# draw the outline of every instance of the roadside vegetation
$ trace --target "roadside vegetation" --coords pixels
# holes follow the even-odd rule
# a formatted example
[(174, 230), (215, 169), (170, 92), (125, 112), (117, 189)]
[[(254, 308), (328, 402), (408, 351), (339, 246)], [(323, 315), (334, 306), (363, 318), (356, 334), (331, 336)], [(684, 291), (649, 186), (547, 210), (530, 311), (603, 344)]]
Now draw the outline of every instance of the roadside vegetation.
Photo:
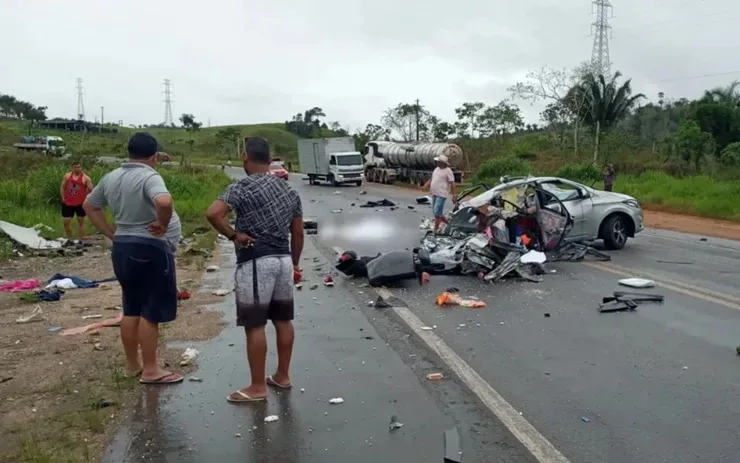
[[(0, 219), (22, 226), (32, 227), (38, 224), (45, 225), (43, 235), (50, 238), (57, 238), (63, 235), (63, 227), (60, 212), (60, 184), (64, 174), (68, 171), (73, 160), (80, 160), (85, 171), (96, 185), (102, 176), (112, 170), (115, 166), (98, 162), (92, 157), (71, 158), (63, 161), (32, 153), (19, 153), (11, 152), (0, 156)], [(183, 224), (183, 236), (188, 237), (196, 234), (205, 236), (204, 243), (212, 243), (214, 236), (204, 217), (204, 212), (208, 206), (231, 181), (221, 170), (187, 164), (182, 166), (158, 167), (174, 199), (176, 210)], [(8, 257), (12, 251), (12, 245), (4, 238), (0, 238), (0, 259)], [(88, 223), (88, 232), (94, 233), (92, 226)]]
[[(596, 75), (586, 63), (572, 69), (553, 69), (545, 67), (528, 73), (525, 80), (509, 88), (510, 98), (493, 105), (477, 101), (463, 103), (455, 110), (456, 120), (446, 121), (432, 114), (420, 103), (401, 103), (384, 111), (378, 122), (353, 131), (328, 117), (321, 107), (314, 107), (292, 116), (282, 123), (206, 128), (191, 114), (182, 114), (178, 127), (145, 126), (176, 160), (222, 163), (237, 157), (239, 141), (247, 136), (262, 136), (270, 141), (275, 155), (297, 167), (297, 139), (352, 135), (359, 151), (368, 140), (416, 140), (455, 142), (462, 147), (467, 159), (459, 168), (466, 171), (467, 180), (495, 184), (502, 175), (557, 175), (601, 188), (602, 173), (607, 164), (614, 164), (616, 172), (615, 190), (635, 196), (646, 208), (669, 212), (740, 221), (740, 203), (734, 200), (740, 189), (740, 82), (732, 82), (723, 87), (709, 89), (694, 99), (660, 92), (655, 95), (633, 94), (631, 81), (618, 73), (608, 76)], [(118, 127), (119, 133), (86, 135), (63, 132), (70, 152), (85, 155), (124, 155), (125, 143), (133, 128)], [(0, 143), (8, 147), (18, 136), (34, 130), (28, 122), (0, 121)], [(519, 104), (537, 103), (545, 106), (538, 122), (525, 123)], [(45, 107), (26, 107), (18, 111), (44, 112)], [(13, 116), (13, 111), (0, 109), (0, 114)]]

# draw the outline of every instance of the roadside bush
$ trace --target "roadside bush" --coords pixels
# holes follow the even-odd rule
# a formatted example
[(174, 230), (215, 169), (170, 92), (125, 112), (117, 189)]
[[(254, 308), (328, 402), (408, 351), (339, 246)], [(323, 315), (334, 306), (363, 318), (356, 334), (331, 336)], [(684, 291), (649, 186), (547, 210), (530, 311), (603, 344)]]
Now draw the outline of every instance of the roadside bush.
[(523, 176), (532, 174), (534, 170), (532, 165), (527, 161), (514, 156), (510, 155), (509, 156), (501, 157), (490, 160), (482, 164), (473, 181), (480, 181), (493, 179), (497, 181), (501, 176)]
[(602, 179), (602, 174), (597, 167), (592, 164), (587, 162), (588, 163), (570, 164), (566, 164), (556, 171), (555, 176), (589, 184), (598, 181)]
[[(60, 210), (61, 199), (60, 186), (64, 174), (69, 171), (70, 162), (57, 162), (42, 165), (22, 174), (16, 171), (12, 176), (0, 169), (0, 218), (19, 225), (28, 227), (43, 223), (53, 228), (52, 236), (60, 236), (63, 231)], [(158, 167), (174, 199), (175, 208), (183, 223), (183, 231), (186, 235), (199, 228), (209, 227), (204, 218), (204, 211), (231, 181), (220, 169), (191, 167)], [(106, 173), (114, 169), (110, 166), (85, 160), (82, 167), (96, 185)], [(1, 169), (12, 162), (0, 163)]]
[(730, 166), (740, 166), (740, 142), (736, 142), (730, 144), (723, 149), (721, 153), (721, 161), (723, 165)]

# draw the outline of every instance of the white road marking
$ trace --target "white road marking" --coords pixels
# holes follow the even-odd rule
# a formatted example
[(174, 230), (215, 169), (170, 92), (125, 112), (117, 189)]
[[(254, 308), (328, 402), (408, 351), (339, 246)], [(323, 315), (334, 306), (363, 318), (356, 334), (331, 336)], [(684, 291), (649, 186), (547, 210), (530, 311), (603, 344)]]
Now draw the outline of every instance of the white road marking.
[[(408, 309), (404, 307), (391, 308), (400, 316), (409, 327), (416, 334), (428, 345), (483, 403), (513, 434), (540, 463), (569, 463), (568, 459), (559, 451), (541, 434), (510, 404), (469, 365), (433, 331), (426, 331), (422, 329), (424, 325), (421, 320)], [(381, 288), (376, 291), (384, 299), (389, 300), (394, 295), (385, 288)]]

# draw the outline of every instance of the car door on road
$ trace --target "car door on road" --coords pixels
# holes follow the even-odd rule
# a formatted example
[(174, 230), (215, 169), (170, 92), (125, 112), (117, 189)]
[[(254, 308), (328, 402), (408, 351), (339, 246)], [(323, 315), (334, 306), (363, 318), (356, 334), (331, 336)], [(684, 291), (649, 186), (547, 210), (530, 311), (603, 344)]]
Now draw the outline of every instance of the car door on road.
[(568, 239), (574, 241), (585, 238), (590, 227), (588, 221), (592, 207), (590, 197), (584, 196), (585, 190), (580, 190), (576, 185), (558, 180), (550, 180), (540, 183), (541, 187), (552, 194), (559, 199), (566, 208), (571, 216), (573, 221), (573, 228), (570, 233)]

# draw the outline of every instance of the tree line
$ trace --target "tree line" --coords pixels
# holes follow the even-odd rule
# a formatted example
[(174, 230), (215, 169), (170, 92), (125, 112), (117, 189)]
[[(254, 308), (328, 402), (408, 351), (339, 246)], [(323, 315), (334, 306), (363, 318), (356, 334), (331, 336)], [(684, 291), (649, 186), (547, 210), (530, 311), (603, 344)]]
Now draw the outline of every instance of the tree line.
[(12, 95), (0, 93), (0, 116), (7, 118), (24, 120), (43, 121), (47, 119), (46, 113), (47, 107), (45, 106), (36, 106), (31, 103), (19, 99)]

